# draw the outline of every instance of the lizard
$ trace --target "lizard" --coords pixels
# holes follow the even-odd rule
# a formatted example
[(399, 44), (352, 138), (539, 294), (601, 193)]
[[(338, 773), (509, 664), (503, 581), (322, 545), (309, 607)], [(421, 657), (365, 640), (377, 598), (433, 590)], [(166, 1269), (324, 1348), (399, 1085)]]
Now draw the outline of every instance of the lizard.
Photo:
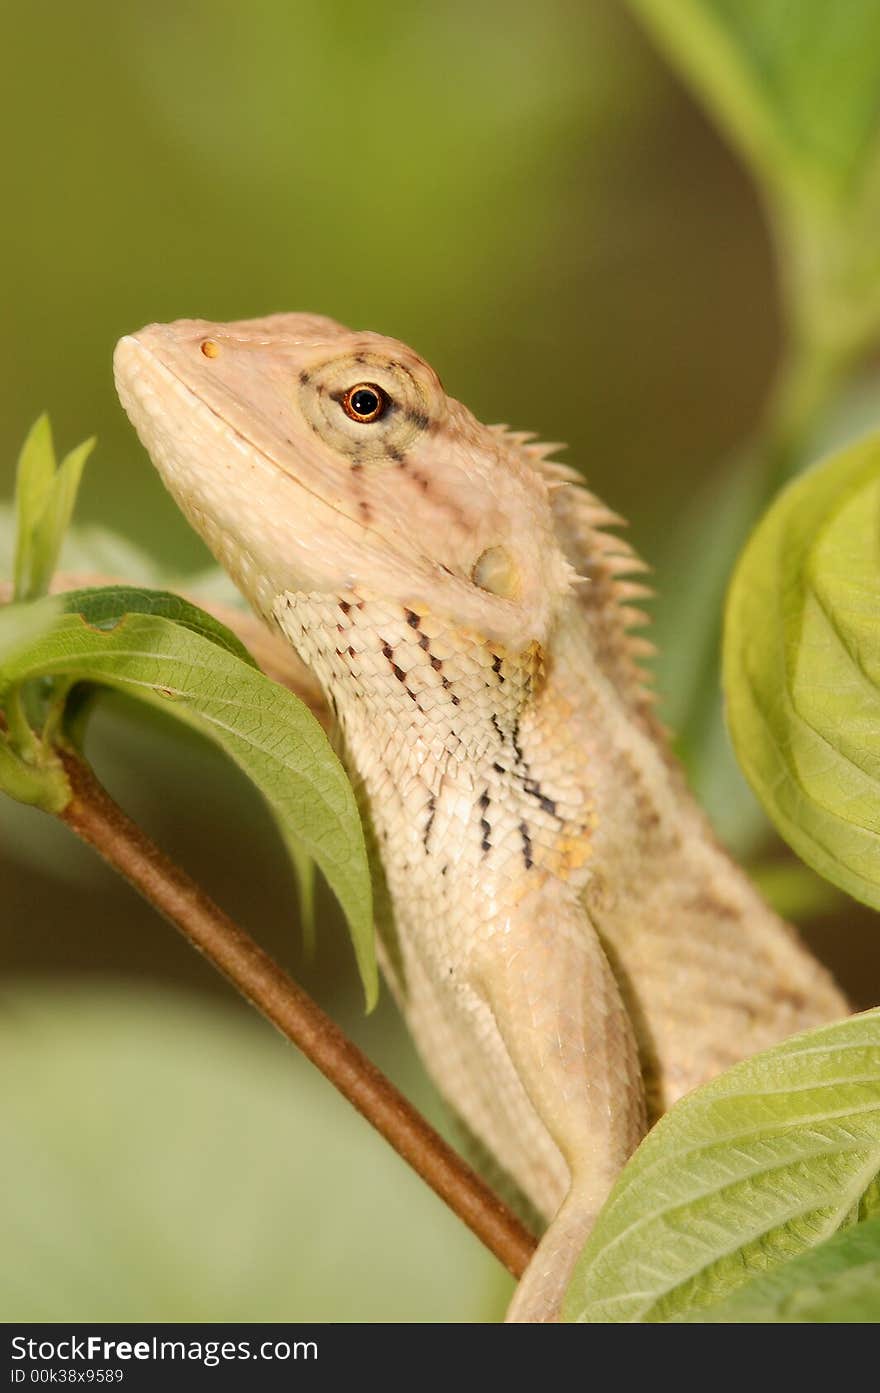
[(376, 871), (377, 935), (382, 968), (429, 1072), (454, 1110), (548, 1225), (507, 1312), (513, 1322), (555, 1321), (572, 1267), (617, 1175), (653, 1119), (680, 1096), (740, 1059), (800, 1030), (845, 1015), (848, 1005), (830, 977), (721, 848), (670, 750), (644, 670), (643, 564), (613, 528), (620, 520), (588, 490), (580, 475), (531, 435), (483, 424), (445, 391), (434, 370), (403, 342), (295, 312), (227, 324), (186, 319), (122, 337), (113, 360), (122, 405), (172, 496), (263, 621), (286, 638), (321, 686), (335, 721), (341, 753), (358, 794)]

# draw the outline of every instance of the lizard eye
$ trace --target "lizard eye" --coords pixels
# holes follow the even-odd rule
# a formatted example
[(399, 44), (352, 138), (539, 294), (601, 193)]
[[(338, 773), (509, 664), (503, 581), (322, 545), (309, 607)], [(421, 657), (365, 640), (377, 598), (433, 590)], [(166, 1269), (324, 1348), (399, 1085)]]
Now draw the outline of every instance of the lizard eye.
[(334, 450), (358, 463), (395, 461), (398, 454), (405, 454), (414, 440), (429, 428), (435, 429), (446, 413), (446, 398), (427, 374), (389, 357), (388, 352), (371, 351), (369, 343), (360, 350), (316, 364), (300, 372), (294, 389), (297, 405), (310, 427)]
[(366, 424), (374, 422), (383, 415), (389, 404), (389, 400), (385, 393), (374, 383), (358, 383), (347, 390), (344, 394), (341, 402), (343, 409), (348, 417), (357, 423)]

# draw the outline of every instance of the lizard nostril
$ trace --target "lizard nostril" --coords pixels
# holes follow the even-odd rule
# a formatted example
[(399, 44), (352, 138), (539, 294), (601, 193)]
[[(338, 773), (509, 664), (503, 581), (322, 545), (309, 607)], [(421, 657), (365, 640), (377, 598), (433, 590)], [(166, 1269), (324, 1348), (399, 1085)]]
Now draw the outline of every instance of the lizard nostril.
[(206, 339), (201, 343), (200, 348), (203, 355), (210, 359), (218, 358), (220, 351), (220, 347), (214, 340)]

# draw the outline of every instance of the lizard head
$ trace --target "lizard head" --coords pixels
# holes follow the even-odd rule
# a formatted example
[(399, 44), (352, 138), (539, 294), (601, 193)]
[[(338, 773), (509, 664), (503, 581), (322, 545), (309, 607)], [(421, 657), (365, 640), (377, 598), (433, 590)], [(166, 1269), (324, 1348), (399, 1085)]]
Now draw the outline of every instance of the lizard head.
[(190, 319), (146, 328), (119, 341), (114, 362), (119, 397), (177, 503), (254, 606), (268, 617), (277, 596), (288, 591), (335, 594), (364, 589), (518, 649), (544, 638), (573, 575), (556, 538), (548, 484), (523, 451), (497, 428), (485, 427), (445, 392), (435, 372), (406, 345), (374, 333), (351, 331), (326, 318), (303, 314), (284, 314), (226, 325)]

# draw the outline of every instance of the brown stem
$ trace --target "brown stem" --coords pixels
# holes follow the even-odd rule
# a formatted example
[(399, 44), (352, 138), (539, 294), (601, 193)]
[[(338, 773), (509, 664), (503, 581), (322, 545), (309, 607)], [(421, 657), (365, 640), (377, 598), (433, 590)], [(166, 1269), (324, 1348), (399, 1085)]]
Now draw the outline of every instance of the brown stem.
[(522, 1274), (536, 1243), (520, 1222), (293, 979), (234, 922), (128, 818), (99, 783), (88, 766), (71, 752), (61, 751), (73, 797), (59, 816), (85, 841), (91, 845), (231, 981), (236, 988), (312, 1061), (517, 1278)]

